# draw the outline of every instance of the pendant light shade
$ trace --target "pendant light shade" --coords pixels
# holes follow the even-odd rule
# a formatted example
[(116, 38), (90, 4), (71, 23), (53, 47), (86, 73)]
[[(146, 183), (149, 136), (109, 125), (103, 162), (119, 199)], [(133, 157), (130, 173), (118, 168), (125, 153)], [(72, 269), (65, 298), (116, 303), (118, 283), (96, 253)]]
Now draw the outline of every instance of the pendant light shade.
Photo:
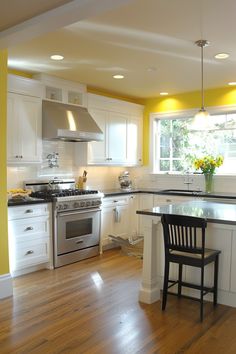
[(210, 116), (208, 112), (206, 110), (204, 106), (204, 80), (203, 61), (203, 49), (204, 47), (209, 45), (209, 42), (206, 40), (199, 40), (194, 43), (201, 48), (201, 107), (199, 111), (196, 114), (194, 118), (193, 129), (202, 130), (207, 129), (210, 127), (209, 116)]

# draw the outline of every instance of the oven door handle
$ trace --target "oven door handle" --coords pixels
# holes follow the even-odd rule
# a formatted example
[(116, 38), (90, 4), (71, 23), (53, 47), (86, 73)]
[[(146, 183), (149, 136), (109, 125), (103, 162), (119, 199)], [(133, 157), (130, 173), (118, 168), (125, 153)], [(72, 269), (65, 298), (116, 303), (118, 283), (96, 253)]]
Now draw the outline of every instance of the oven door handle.
[(91, 209), (86, 209), (80, 210), (73, 212), (69, 212), (57, 213), (57, 216), (64, 217), (62, 216), (67, 216), (76, 215), (84, 213), (95, 212), (101, 211), (101, 209), (99, 208), (95, 208)]

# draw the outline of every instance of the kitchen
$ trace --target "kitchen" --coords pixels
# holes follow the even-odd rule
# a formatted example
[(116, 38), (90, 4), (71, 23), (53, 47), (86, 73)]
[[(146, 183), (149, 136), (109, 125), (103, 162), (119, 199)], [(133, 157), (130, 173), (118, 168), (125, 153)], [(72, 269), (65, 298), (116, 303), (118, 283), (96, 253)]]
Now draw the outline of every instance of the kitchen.
[[(201, 97), (199, 93), (200, 81), (200, 76), (195, 85), (195, 90), (191, 89), (187, 86), (183, 87), (181, 92), (189, 92), (185, 94), (177, 94), (180, 92), (173, 88), (174, 95), (170, 95), (163, 98), (143, 100), (132, 100), (137, 104), (145, 104), (144, 120), (143, 124), (144, 128), (143, 141), (143, 166), (128, 168), (135, 186), (141, 188), (153, 188), (164, 189), (168, 188), (183, 189), (185, 177), (178, 175), (151, 174), (148, 164), (149, 147), (147, 142), (149, 141), (149, 114), (152, 113), (177, 110), (196, 109), (200, 106)], [(76, 167), (76, 176), (81, 176), (85, 168), (88, 172), (88, 186), (92, 188), (96, 188), (100, 190), (117, 188), (119, 187), (117, 177), (124, 169), (124, 167), (111, 166), (88, 167), (83, 165), (78, 169)], [(235, 91), (233, 87), (227, 87), (225, 81), (221, 80), (205, 90), (206, 96), (206, 106), (212, 107), (230, 105), (235, 105)], [(38, 167), (34, 165), (29, 167), (9, 166), (9, 177), (8, 184), (9, 188), (22, 187), (22, 181), (38, 176)], [(59, 169), (55, 167), (54, 171), (60, 175), (62, 172), (68, 171), (69, 176), (74, 174), (71, 158), (72, 154), (65, 142), (59, 153)], [(233, 193), (235, 177), (232, 175), (214, 176), (215, 182), (215, 190), (218, 192)], [(7, 239), (4, 235), (1, 246), (3, 254), (0, 262), (2, 274), (8, 274), (7, 247)], [(196, 33), (192, 34), (189, 46), (192, 45), (193, 49), (190, 49), (190, 53), (194, 53), (196, 71), (200, 64), (199, 57), (200, 53), (199, 48), (195, 48), (193, 42), (201, 37), (197, 30)], [(204, 183), (203, 176), (194, 175), (190, 189), (204, 189)], [(147, 65), (149, 78), (149, 84), (157, 81), (157, 75), (161, 74), (157, 68)], [(212, 55), (220, 51), (232, 52), (232, 50), (219, 47), (217, 49), (212, 45), (204, 51), (204, 55)], [(46, 174), (50, 174), (50, 168), (47, 169), (47, 154), (58, 151), (44, 146), (44, 171), (47, 170)], [(1, 209), (3, 219), (6, 219), (6, 208), (4, 202), (4, 196), (7, 188), (3, 183), (1, 187), (2, 188)], [(6, 166), (4, 154), (5, 148), (5, 136), (2, 136), (1, 143), (1, 165)], [(117, 83), (119, 89), (110, 89), (110, 91), (118, 91), (121, 97), (123, 91), (125, 94), (126, 84), (120, 84), (122, 80)], [(215, 75), (220, 79), (222, 74), (220, 69), (223, 64), (212, 59), (218, 69)], [(210, 67), (206, 64), (206, 75), (211, 73)], [(24, 72), (25, 68), (22, 62), (18, 69)], [(170, 8), (166, 9), (174, 16), (175, 6), (170, 12)], [(183, 76), (187, 77), (191, 70), (187, 68), (187, 73)], [(159, 91), (154, 95), (149, 95), (149, 97), (155, 97), (159, 95)], [(226, 75), (228, 81), (234, 78)], [(144, 85), (141, 82), (136, 85), (138, 87)], [(174, 53), (177, 62), (178, 53)], [(139, 96), (134, 90), (133, 96)], [(227, 66), (233, 65), (231, 60)], [(2, 233), (7, 234), (6, 230), (3, 229)], [(13, 46), (8, 52), (14, 51)], [(102, 29), (98, 25), (96, 30)], [(4, 67), (2, 63), (1, 67), (4, 72)], [(60, 77), (60, 69), (59, 72), (56, 76)], [(0, 99), (4, 99), (2, 93)], [(5, 113), (1, 111), (1, 117)], [(4, 174), (2, 180), (4, 182), (5, 179)], [(221, 87), (221, 89), (213, 88), (215, 87)], [(193, 91), (198, 91), (195, 93), (190, 93)], [(85, 27), (89, 25), (85, 23)]]

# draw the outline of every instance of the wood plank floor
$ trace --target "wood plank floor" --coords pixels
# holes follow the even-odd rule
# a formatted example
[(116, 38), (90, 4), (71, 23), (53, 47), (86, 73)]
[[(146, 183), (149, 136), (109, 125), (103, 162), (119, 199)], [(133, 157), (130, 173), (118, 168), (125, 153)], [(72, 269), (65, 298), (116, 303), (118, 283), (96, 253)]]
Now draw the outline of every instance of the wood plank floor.
[(164, 314), (161, 310), (160, 302), (150, 305), (145, 305), (138, 302), (138, 290), (140, 285), (142, 261), (134, 257), (123, 256), (118, 250), (108, 251), (103, 255), (57, 269), (53, 271), (46, 270), (19, 277), (14, 280), (14, 297), (0, 301), (0, 353), (36, 353), (40, 354), (51, 353), (120, 354), (137, 353), (141, 354), (152, 353), (203, 353), (236, 353), (236, 309), (220, 305), (214, 311), (210, 303), (205, 304), (205, 318), (203, 323), (199, 323), (199, 304), (193, 301), (170, 296)]

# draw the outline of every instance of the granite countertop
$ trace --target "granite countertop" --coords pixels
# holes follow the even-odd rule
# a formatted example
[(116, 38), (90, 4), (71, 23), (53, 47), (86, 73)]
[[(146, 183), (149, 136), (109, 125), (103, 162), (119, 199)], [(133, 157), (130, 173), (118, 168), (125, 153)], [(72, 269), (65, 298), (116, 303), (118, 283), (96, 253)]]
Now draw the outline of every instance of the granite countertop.
[(154, 216), (160, 216), (164, 214), (177, 215), (189, 216), (205, 218), (209, 222), (219, 223), (224, 224), (236, 224), (236, 204), (213, 202), (198, 200), (191, 201), (161, 206), (157, 206), (151, 209), (142, 210), (138, 210), (137, 214), (143, 215)]
[(28, 197), (26, 198), (22, 197), (24, 198), (13, 198), (8, 200), (8, 207), (17, 206), (25, 205), (36, 204), (47, 203), (51, 201), (49, 201), (44, 199)]
[(191, 197), (212, 198), (232, 199), (236, 199), (236, 193), (214, 192), (216, 193), (207, 193), (200, 191), (192, 191), (173, 189), (166, 189), (144, 188), (140, 188), (138, 189), (123, 190), (121, 189), (114, 189), (102, 190), (102, 193), (103, 191), (105, 197), (107, 197), (119, 195), (123, 195), (139, 193), (147, 193), (161, 195), (168, 195), (181, 196)]

